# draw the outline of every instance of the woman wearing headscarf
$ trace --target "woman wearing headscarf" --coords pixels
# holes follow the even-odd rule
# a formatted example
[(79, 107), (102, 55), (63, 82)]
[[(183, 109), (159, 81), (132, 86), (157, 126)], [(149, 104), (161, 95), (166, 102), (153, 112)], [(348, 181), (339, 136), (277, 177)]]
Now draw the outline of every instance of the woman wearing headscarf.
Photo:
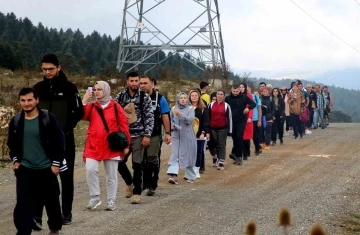
[(103, 161), (106, 173), (107, 193), (107, 205), (106, 210), (114, 211), (115, 207), (115, 203), (118, 183), (117, 176), (118, 162), (122, 160), (128, 151), (129, 146), (128, 145), (124, 151), (114, 151), (110, 149), (107, 139), (109, 134), (106, 129), (101, 117), (100, 113), (102, 113), (110, 132), (116, 132), (120, 131), (125, 134), (129, 144), (131, 139), (129, 131), (127, 119), (124, 111), (121, 106), (112, 99), (110, 95), (110, 87), (108, 83), (104, 81), (97, 81), (93, 88), (94, 95), (97, 100), (93, 103), (86, 103), (93, 94), (88, 89), (84, 96), (83, 101), (85, 112), (83, 119), (89, 121), (89, 126), (87, 132), (87, 137), (84, 148), (83, 159), (86, 165), (86, 178), (90, 193), (91, 198), (87, 207), (87, 209), (94, 209), (101, 205), (98, 173), (100, 161)]
[[(247, 103), (246, 108), (249, 108), (249, 111), (246, 115), (246, 123), (243, 138), (243, 143), (244, 147), (243, 152), (243, 157), (242, 155), (243, 160), (247, 160), (250, 155), (250, 141), (253, 137), (253, 121), (252, 121), (254, 109), (250, 109), (250, 104), (249, 106)], [(240, 91), (240, 95), (244, 95), (246, 96), (253, 101), (255, 101), (254, 100), (250, 92), (248, 91), (246, 83), (240, 83), (240, 87), (239, 85)]]
[(172, 151), (170, 159), (168, 163), (169, 167), (167, 173), (170, 177), (168, 182), (172, 184), (178, 184), (178, 175), (179, 169), (185, 169), (185, 177), (188, 183), (193, 183), (196, 178), (196, 174), (194, 170), (195, 165), (196, 161), (197, 147), (197, 143), (193, 125), (195, 116), (195, 110), (188, 101), (187, 94), (181, 91), (176, 98), (176, 105), (172, 108), (170, 113), (172, 130), (171, 136), (172, 138)]
[(279, 88), (273, 88), (272, 93), (272, 99), (274, 103), (275, 109), (275, 119), (273, 123), (272, 130), (271, 138), (272, 140), (271, 145), (274, 146), (276, 145), (277, 134), (281, 143), (279, 144), (283, 144), (284, 123), (285, 111), (285, 103), (281, 95), (280, 90)]
[(197, 122), (197, 131), (196, 135), (197, 141), (197, 156), (195, 168), (196, 176), (198, 178), (200, 178), (200, 170), (205, 168), (204, 149), (206, 141), (206, 140), (210, 138), (208, 110), (203, 101), (200, 97), (200, 92), (196, 89), (192, 89), (189, 94), (189, 98), (191, 105), (195, 110), (195, 114), (194, 125), (196, 124), (195, 121)]

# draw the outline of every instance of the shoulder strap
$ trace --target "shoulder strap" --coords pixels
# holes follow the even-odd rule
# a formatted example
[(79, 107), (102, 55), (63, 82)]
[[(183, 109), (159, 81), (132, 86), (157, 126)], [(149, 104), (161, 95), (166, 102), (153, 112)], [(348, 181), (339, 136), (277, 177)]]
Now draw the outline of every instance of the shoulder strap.
[(21, 112), (20, 112), (16, 114), (14, 118), (14, 122), (15, 130), (17, 128), (18, 124), (19, 121), (21, 116)]
[(145, 92), (144, 91), (140, 91), (140, 107), (141, 111), (140, 109), (141, 115), (141, 120), (144, 127), (145, 129), (144, 118), (143, 105), (145, 94)]
[(109, 133), (110, 131), (105, 119), (102, 109), (100, 109), (100, 108), (96, 106), (97, 107), (95, 107), (100, 116), (106, 131), (107, 132)]

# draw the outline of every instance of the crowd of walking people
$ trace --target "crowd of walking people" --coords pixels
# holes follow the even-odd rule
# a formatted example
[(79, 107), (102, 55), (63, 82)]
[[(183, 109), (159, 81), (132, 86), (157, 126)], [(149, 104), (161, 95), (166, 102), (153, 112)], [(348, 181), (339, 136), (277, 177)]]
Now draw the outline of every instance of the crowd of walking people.
[[(49, 234), (58, 234), (63, 225), (72, 224), (72, 207), (74, 195), (74, 176), (75, 146), (74, 129), (80, 120), (89, 121), (83, 155), (90, 198), (86, 209), (93, 210), (101, 205), (99, 178), (99, 166), (102, 161), (106, 170), (107, 211), (115, 211), (119, 173), (126, 185), (125, 198), (131, 198), (132, 205), (141, 203), (141, 196), (146, 189), (146, 196), (153, 196), (158, 186), (161, 158), (161, 147), (164, 142), (172, 147), (167, 169), (168, 183), (179, 184), (179, 169), (185, 169), (184, 179), (189, 183), (194, 183), (205, 170), (205, 158), (207, 149), (212, 157), (213, 167), (220, 171), (225, 170), (227, 137), (232, 136), (232, 151), (228, 155), (234, 165), (241, 166), (251, 155), (251, 139), (254, 146), (254, 155), (258, 156), (272, 146), (284, 144), (284, 136), (293, 135), (293, 139), (300, 139), (314, 129), (327, 127), (330, 111), (333, 107), (333, 100), (326, 86), (308, 84), (305, 89), (300, 80), (292, 82), (289, 88), (285, 86), (278, 88), (262, 82), (256, 88), (244, 83), (233, 84), (229, 95), (222, 88), (208, 95), (209, 84), (205, 81), (199, 83), (200, 87), (181, 92), (176, 97), (176, 104), (170, 108), (167, 99), (156, 88), (156, 80), (146, 76), (141, 76), (136, 72), (127, 73), (127, 86), (113, 99), (110, 95), (111, 91), (108, 82), (98, 81), (86, 91), (85, 95), (81, 98), (76, 86), (67, 79), (55, 54), (45, 54), (41, 61), (41, 67), (44, 73), (44, 79), (33, 87), (23, 88), (19, 93), (19, 100), (22, 111), (14, 116), (9, 125), (8, 144), (16, 178), (16, 206), (14, 210), (14, 223), (18, 234), (31, 234), (32, 230), (41, 230), (43, 209), (45, 206), (48, 217)], [(58, 178), (59, 174), (61, 182), (61, 204)], [(132, 174), (126, 163), (131, 159)]]

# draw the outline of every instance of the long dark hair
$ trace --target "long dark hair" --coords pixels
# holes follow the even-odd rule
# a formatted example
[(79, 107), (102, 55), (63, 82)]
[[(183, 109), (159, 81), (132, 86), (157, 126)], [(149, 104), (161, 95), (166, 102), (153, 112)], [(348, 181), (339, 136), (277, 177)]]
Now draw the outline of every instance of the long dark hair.
[(274, 90), (277, 90), (278, 92), (277, 98), (280, 98), (278, 99), (282, 98), (282, 95), (279, 88), (277, 87), (276, 87), (272, 89), (271, 96), (274, 97)]

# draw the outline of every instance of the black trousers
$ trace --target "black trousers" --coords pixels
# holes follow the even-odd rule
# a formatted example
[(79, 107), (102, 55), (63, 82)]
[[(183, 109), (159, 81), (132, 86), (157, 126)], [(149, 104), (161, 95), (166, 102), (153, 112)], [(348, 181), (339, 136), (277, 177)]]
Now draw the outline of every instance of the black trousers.
[[(62, 204), (61, 202), (62, 212), (63, 216), (66, 217), (71, 216), (72, 210), (73, 201), (74, 193), (74, 174), (75, 152), (75, 142), (73, 130), (65, 134), (65, 142), (66, 146), (65, 151), (65, 157), (67, 164), (68, 169), (60, 173), (61, 185), (61, 194)], [(35, 214), (34, 218), (41, 221), (42, 216), (43, 212), (44, 204), (36, 204)]]
[(161, 148), (163, 140), (160, 137), (160, 145), (159, 149), (158, 154), (157, 156), (148, 156), (147, 150), (145, 147), (144, 152), (144, 160), (142, 165), (143, 169), (143, 189), (150, 189), (150, 188), (155, 190), (158, 186), (160, 167), (161, 159), (160, 161), (161, 152)]
[(31, 234), (35, 209), (35, 205), (45, 205), (46, 210), (48, 217), (48, 225), (51, 230), (61, 230), (62, 226), (62, 218), (59, 198), (60, 192), (59, 184), (56, 175), (51, 170), (51, 168), (41, 169), (32, 169), (21, 166), (15, 171), (16, 179), (16, 193), (17, 199), (16, 206), (14, 210), (14, 223), (19, 235)]
[(276, 115), (272, 126), (271, 135), (271, 140), (274, 142), (276, 142), (277, 136), (278, 134), (279, 139), (281, 139), (283, 138), (284, 130), (284, 119), (277, 115)]
[(246, 122), (238, 122), (240, 123), (233, 124), (233, 128), (232, 135), (233, 143), (232, 154), (233, 154), (237, 157), (242, 158), (243, 154), (244, 147), (243, 138), (246, 125)]

